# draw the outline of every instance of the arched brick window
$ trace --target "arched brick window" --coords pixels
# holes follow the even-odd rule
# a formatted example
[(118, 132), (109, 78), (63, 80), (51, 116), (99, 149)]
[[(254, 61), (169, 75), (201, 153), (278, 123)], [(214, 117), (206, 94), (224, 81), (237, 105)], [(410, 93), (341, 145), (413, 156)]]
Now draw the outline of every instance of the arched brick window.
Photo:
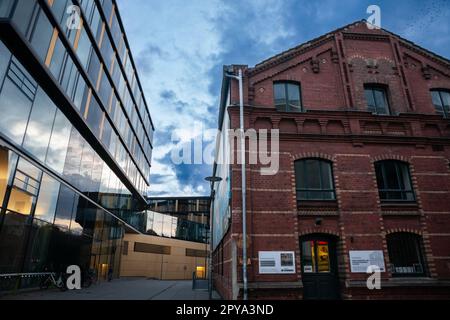
[(336, 200), (333, 178), (332, 163), (326, 160), (314, 158), (309, 159), (303, 159), (295, 162), (296, 189), (297, 193), (297, 200)]
[(391, 271), (394, 276), (398, 277), (405, 276), (411, 277), (412, 276), (425, 276), (425, 266), (422, 247), (422, 240), (421, 236), (412, 233), (402, 232), (387, 234), (387, 242), (389, 257), (391, 265)]
[(385, 161), (380, 161), (375, 163), (375, 167), (378, 187), (381, 201), (386, 202), (415, 202), (415, 196), (412, 185), (409, 167), (407, 163), (395, 160), (387, 160)]

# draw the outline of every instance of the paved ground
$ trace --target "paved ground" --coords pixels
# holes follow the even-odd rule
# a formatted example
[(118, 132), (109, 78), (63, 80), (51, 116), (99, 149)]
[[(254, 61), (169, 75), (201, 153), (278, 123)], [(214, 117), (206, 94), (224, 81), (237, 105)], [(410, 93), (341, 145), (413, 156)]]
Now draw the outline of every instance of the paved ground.
[(208, 290), (192, 290), (192, 281), (168, 281), (150, 280), (142, 278), (123, 278), (109, 282), (103, 283), (78, 291), (69, 291), (63, 292), (52, 290), (31, 292), (5, 296), (0, 296), (0, 299), (13, 300), (208, 300)]

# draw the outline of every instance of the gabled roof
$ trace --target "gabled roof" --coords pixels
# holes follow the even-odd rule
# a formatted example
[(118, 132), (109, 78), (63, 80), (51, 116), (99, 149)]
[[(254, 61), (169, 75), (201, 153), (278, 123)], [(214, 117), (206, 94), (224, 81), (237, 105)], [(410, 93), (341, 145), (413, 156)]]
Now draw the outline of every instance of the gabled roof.
[[(352, 29), (361, 25), (362, 23), (366, 24), (368, 23), (364, 18), (363, 20), (359, 20), (330, 32), (292, 48), (282, 52), (263, 61), (255, 65), (255, 67), (249, 69), (250, 73), (256, 73), (283, 62), (312, 49), (324, 41), (333, 38), (338, 33), (352, 33)], [(450, 60), (426, 49), (418, 45), (413, 42), (383, 28), (381, 28), (373, 31), (366, 29), (365, 34), (374, 35), (379, 35), (392, 36), (396, 38), (401, 42), (420, 51), (424, 54), (437, 61), (450, 67)], [(363, 34), (360, 30), (358, 33)]]

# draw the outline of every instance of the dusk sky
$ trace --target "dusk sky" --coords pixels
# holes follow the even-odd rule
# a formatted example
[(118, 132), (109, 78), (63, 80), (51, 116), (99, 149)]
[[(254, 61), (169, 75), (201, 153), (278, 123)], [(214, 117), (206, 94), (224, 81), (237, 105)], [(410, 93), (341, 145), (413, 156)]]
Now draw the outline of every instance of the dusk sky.
[[(186, 143), (197, 134), (193, 128), (216, 129), (218, 117), (218, 102), (222, 77), (222, 65), (227, 64), (245, 64), (252, 66), (269, 57), (357, 20), (369, 18), (366, 8), (373, 3), (380, 6), (382, 27), (446, 58), (450, 58), (450, 0), (415, 1), (407, 0), (388, 1), (334, 0), (321, 1), (275, 0), (228, 1), (212, 0), (186, 1), (178, 0), (118, 0), (119, 7), (152, 117), (156, 127), (151, 180), (151, 196), (209, 195), (209, 186), (203, 179), (213, 173), (210, 165), (174, 165), (171, 160), (171, 150), (178, 144)], [(172, 142), (171, 137), (175, 131), (183, 140)], [(205, 147), (213, 138), (209, 137), (205, 142)]]

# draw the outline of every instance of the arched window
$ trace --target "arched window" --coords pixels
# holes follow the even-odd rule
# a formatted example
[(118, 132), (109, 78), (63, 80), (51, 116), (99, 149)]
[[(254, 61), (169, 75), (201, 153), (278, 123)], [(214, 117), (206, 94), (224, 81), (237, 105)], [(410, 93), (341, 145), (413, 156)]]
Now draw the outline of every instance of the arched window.
[(450, 118), (450, 90), (431, 90), (432, 100), (435, 107), (437, 113), (447, 118)]
[(331, 162), (319, 159), (303, 159), (295, 162), (296, 189), (297, 191), (297, 200), (335, 200), (335, 192), (333, 178), (332, 167)]
[(420, 236), (415, 234), (402, 232), (387, 235), (387, 244), (390, 262), (391, 264), (391, 271), (394, 276), (425, 276), (425, 267), (422, 246), (422, 240)]
[(366, 100), (368, 111), (380, 115), (389, 115), (390, 111), (387, 92), (387, 87), (382, 85), (374, 84), (368, 84), (364, 86)]
[(285, 112), (302, 112), (301, 88), (299, 84), (294, 82), (275, 82), (273, 91), (274, 93), (274, 98), (275, 106), (278, 111)]
[(375, 167), (380, 199), (383, 201), (415, 201), (415, 195), (412, 186), (409, 168), (408, 164), (400, 161), (387, 160), (389, 161), (380, 161), (375, 163)]

